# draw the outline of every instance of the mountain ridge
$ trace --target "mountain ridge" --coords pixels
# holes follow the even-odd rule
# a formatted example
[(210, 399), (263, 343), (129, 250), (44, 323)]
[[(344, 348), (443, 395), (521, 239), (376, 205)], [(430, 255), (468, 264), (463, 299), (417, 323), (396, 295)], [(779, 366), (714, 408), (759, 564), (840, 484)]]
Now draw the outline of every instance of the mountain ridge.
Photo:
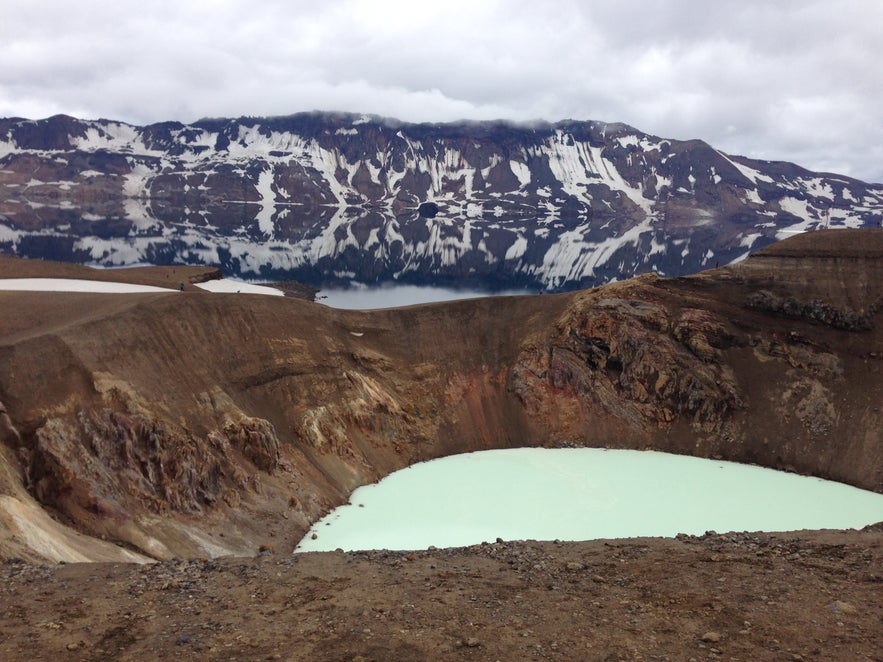
[(253, 279), (294, 279), (317, 285), (400, 282), (560, 291), (592, 286), (650, 271), (675, 277), (744, 258), (748, 253), (795, 232), (834, 227), (875, 227), (883, 223), (883, 187), (838, 175), (814, 173), (793, 164), (726, 155), (700, 139), (678, 141), (655, 137), (623, 124), (572, 120), (528, 126), (498, 121), (418, 125), (372, 116), (313, 112), (268, 118), (206, 119), (190, 124), (164, 122), (141, 127), (118, 122), (57, 116), (44, 120), (0, 120), (0, 252), (101, 265), (195, 263), (219, 265), (225, 273)]

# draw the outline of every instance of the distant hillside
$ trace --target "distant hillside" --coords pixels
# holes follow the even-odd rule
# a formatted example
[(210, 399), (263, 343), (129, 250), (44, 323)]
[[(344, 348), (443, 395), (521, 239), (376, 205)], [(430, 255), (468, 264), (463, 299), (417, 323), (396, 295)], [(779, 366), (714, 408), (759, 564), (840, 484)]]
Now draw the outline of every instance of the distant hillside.
[(651, 136), (626, 125), (590, 122), (520, 125), (501, 122), (410, 124), (368, 116), (312, 113), (272, 118), (207, 119), (188, 125), (171, 122), (138, 127), (107, 120), (87, 121), (61, 116), (40, 120), (0, 119), (0, 252), (101, 265), (194, 263), (218, 265), (227, 273), (252, 278), (296, 279), (313, 284), (387, 281), (556, 290), (595, 285), (647, 272), (678, 276), (731, 262), (777, 239), (814, 228), (877, 227), (883, 222), (883, 187), (836, 175), (814, 173), (789, 163), (759, 161), (725, 154), (700, 140), (678, 141)]

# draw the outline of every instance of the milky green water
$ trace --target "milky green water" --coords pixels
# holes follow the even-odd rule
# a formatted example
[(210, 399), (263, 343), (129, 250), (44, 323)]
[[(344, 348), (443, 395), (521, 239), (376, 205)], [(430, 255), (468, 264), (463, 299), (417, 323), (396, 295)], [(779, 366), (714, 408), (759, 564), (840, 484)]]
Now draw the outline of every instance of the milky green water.
[(590, 449), (513, 449), (469, 453), (426, 462), (395, 472), (377, 483), (354, 490), (348, 505), (342, 506), (314, 525), (295, 551), (390, 549), (418, 549), (468, 545), (497, 539), (576, 540), (646, 536), (673, 536), (679, 533), (698, 535), (708, 531), (778, 531), (831, 528), (857, 528), (883, 520), (883, 495), (841, 484), (742, 464), (645, 451)]

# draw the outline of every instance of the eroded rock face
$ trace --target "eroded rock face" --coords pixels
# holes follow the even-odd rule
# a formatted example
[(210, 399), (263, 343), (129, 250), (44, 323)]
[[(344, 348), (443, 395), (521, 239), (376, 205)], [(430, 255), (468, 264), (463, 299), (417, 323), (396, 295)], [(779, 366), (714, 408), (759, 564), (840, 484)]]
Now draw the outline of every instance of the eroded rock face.
[(4, 405), (0, 401), (0, 443), (15, 447), (19, 445), (21, 440), (19, 433), (12, 422)]
[(270, 473), (278, 464), (278, 441), (270, 423), (256, 419), (230, 424), (201, 438), (162, 421), (106, 409), (79, 411), (73, 424), (59, 418), (49, 419), (36, 431), (26, 473), (36, 496), (43, 503), (61, 504), (73, 514), (80, 511), (125, 518), (129, 511), (141, 508), (155, 514), (179, 513), (189, 515), (201, 514), (229, 491), (250, 489), (254, 483), (241, 467), (244, 457), (258, 470)]
[(746, 306), (760, 310), (783, 314), (791, 317), (802, 318), (827, 324), (835, 328), (854, 331), (871, 329), (871, 316), (875, 310), (869, 311), (869, 314), (860, 314), (847, 307), (836, 307), (828, 303), (816, 300), (810, 301), (803, 301), (790, 297), (784, 299), (766, 291), (759, 291), (749, 295), (746, 300)]
[[(831, 478), (883, 492), (883, 342), (879, 306), (883, 276), (883, 231), (845, 232), (847, 260), (813, 253), (814, 244), (750, 259), (739, 265), (673, 281), (649, 276), (573, 294), (487, 299), (374, 312), (338, 311), (300, 300), (191, 292), (141, 296), (0, 294), (0, 305), (16, 320), (0, 330), (1, 488), (16, 499), (16, 512), (43, 507), (62, 522), (44, 528), (48, 537), (63, 524), (156, 558), (254, 552), (262, 543), (290, 550), (315, 519), (346, 500), (351, 490), (414, 462), (458, 452), (527, 445), (647, 448), (748, 462)], [(817, 301), (821, 310), (854, 310), (868, 324), (844, 325), (778, 308), (746, 305), (758, 290), (783, 300)], [(0, 539), (0, 553), (32, 544), (12, 533)]]
[[(550, 347), (527, 352), (515, 367), (517, 393), (537, 395), (547, 389), (547, 395), (531, 405), (537, 415), (554, 404), (547, 402), (563, 396), (576, 399), (582, 410), (617, 419), (641, 435), (648, 426), (666, 425), (675, 420), (689, 420), (693, 429), (706, 433), (721, 433), (734, 410), (744, 406), (739, 386), (730, 368), (715, 360), (719, 351), (733, 342), (733, 335), (726, 331), (724, 321), (705, 311), (687, 310), (676, 317), (658, 303), (618, 298), (606, 298), (578, 305), (559, 325)], [(528, 402), (530, 396), (521, 395)]]
[(131, 533), (144, 517), (175, 518), (199, 517), (220, 507), (237, 507), (247, 495), (261, 494), (261, 477), (275, 473), (280, 462), (279, 443), (272, 425), (265, 420), (249, 418), (228, 422), (223, 428), (198, 436), (170, 422), (151, 417), (108, 409), (79, 410), (73, 419), (59, 417), (46, 420), (36, 431), (23, 453), (25, 482), (35, 498), (91, 534), (123, 541), (156, 555)]

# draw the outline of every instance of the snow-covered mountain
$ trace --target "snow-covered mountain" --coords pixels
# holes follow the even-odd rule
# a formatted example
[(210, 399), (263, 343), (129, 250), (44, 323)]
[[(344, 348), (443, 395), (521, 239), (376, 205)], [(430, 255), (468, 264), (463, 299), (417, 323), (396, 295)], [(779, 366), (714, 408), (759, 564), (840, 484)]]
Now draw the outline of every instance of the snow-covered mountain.
[(824, 227), (875, 227), (883, 224), (883, 187), (836, 175), (813, 173), (790, 163), (759, 161), (722, 153), (704, 142), (661, 139), (621, 124), (573, 121), (519, 125), (501, 122), (416, 124), (349, 114), (308, 113), (276, 118), (207, 119), (188, 125), (171, 122), (139, 127), (107, 120), (88, 121), (62, 116), (39, 120), (0, 119), (0, 252), (112, 266), (139, 263), (211, 263), (244, 278), (294, 278), (314, 284), (391, 281), (560, 289), (594, 285), (648, 271), (675, 276), (735, 261), (753, 250), (791, 234)]

